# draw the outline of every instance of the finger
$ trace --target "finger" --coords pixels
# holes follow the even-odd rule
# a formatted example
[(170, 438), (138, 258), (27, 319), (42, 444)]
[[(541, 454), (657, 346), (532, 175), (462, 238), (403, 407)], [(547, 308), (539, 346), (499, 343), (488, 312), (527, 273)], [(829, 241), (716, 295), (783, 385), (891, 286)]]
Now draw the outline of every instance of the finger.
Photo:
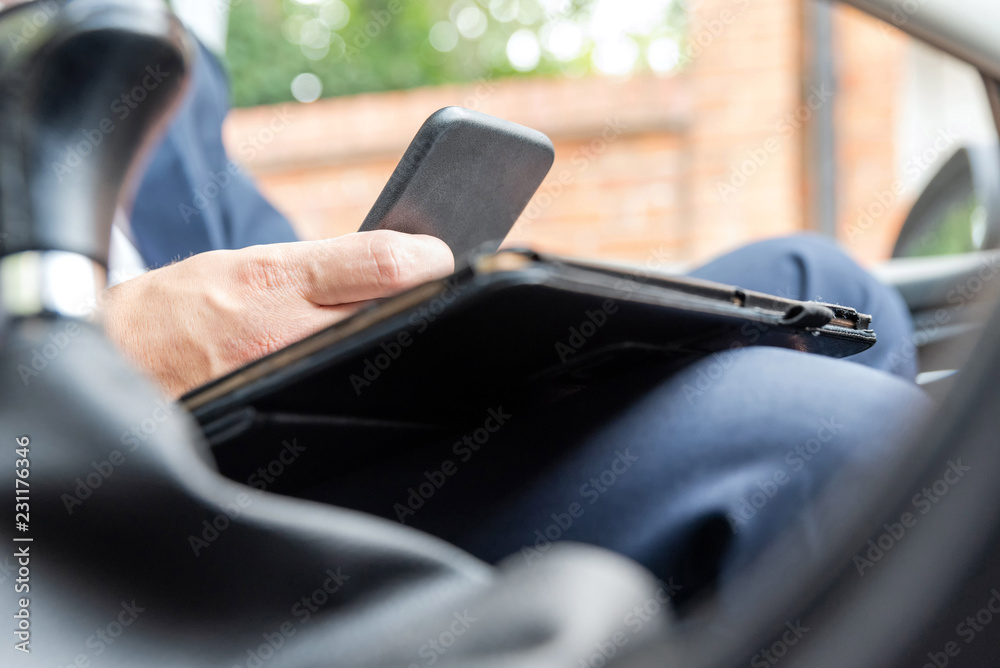
[(315, 304), (327, 306), (349, 304), (387, 297), (420, 284), (449, 275), (454, 271), (454, 258), (448, 246), (439, 239), (424, 235), (412, 235), (387, 231), (374, 231), (353, 234), (308, 244), (291, 244), (297, 247), (294, 251), (302, 280), (303, 295)]

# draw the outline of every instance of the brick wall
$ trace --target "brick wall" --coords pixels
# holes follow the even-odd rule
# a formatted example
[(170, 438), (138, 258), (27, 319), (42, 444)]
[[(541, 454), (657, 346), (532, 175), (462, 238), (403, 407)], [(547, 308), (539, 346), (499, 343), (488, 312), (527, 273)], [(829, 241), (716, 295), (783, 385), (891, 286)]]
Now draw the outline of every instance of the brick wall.
[[(233, 154), (249, 166), (264, 191), (293, 222), (303, 238), (320, 238), (356, 231), (421, 122), (439, 108), (457, 103), (542, 130), (553, 139), (558, 154), (551, 174), (510, 235), (509, 243), (551, 252), (639, 263), (693, 263), (753, 240), (808, 228), (806, 131), (812, 121), (810, 92), (803, 87), (802, 0), (703, 0), (692, 19), (692, 65), (677, 77), (639, 76), (626, 81), (608, 78), (507, 80), (324, 100), (308, 105), (236, 110), (227, 122), (226, 137)], [(894, 164), (891, 109), (872, 105), (872, 98), (891, 106), (886, 90), (895, 76), (902, 38), (881, 32), (870, 19), (841, 8), (836, 27), (850, 37), (842, 39), (841, 88), (836, 114), (848, 127), (838, 144), (842, 231), (872, 196), (874, 184), (889, 180)], [(882, 255), (899, 217), (894, 213), (852, 240), (853, 251), (867, 260)], [(886, 61), (885, 72), (871, 64)], [(285, 113), (288, 123), (275, 121)]]
[[(649, 245), (678, 244), (682, 214), (683, 143), (691, 112), (687, 81), (683, 78), (640, 78), (626, 82), (597, 78), (581, 80), (521, 79), (326, 100), (303, 106), (289, 105), (290, 123), (256, 154), (248, 165), (265, 192), (294, 222), (305, 238), (318, 238), (355, 231), (382, 188), (422, 120), (441, 107), (458, 104), (542, 130), (554, 140), (557, 158), (549, 176), (509, 238), (511, 244), (527, 244), (545, 251), (633, 258), (641, 256)], [(234, 111), (226, 126), (227, 144), (237, 148), (258, 135), (278, 112), (270, 107)]]

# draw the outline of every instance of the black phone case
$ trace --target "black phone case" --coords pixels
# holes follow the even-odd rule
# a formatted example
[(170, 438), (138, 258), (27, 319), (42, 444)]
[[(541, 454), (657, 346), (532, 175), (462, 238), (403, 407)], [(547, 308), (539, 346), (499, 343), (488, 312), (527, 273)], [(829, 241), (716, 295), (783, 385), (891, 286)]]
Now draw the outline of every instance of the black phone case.
[(474, 253), (496, 251), (553, 165), (554, 149), (550, 140), (544, 134), (526, 127), (481, 113), (457, 107), (448, 107), (433, 114), (420, 129), (358, 231), (385, 229), (408, 233), (432, 235), (446, 241), (460, 264)]
[(223, 471), (241, 481), (276, 455), (291, 436), (311, 444), (307, 455), (316, 466), (301, 466), (277, 483), (288, 491), (319, 480), (333, 466), (340, 471), (453, 434), (480, 419), (488, 408), (523, 403), (536, 407), (601, 379), (634, 370), (656, 368), (660, 374), (703, 355), (751, 345), (777, 346), (839, 357), (853, 355), (876, 343), (870, 317), (847, 307), (795, 301), (689, 278), (643, 278), (519, 250), (484, 256), (447, 279), (431, 282), (372, 306), (342, 322), (188, 394), (182, 401), (201, 423)]

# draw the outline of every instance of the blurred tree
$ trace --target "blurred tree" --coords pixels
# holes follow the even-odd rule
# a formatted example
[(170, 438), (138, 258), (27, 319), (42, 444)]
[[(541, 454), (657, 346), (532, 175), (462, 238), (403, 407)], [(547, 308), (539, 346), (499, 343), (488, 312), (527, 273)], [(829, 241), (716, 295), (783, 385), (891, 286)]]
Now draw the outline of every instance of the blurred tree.
[(234, 105), (243, 106), (397, 89), (515, 75), (558, 74), (577, 77), (595, 71), (621, 76), (645, 69), (668, 75), (680, 66), (684, 11), (676, 0), (336, 0), (232, 0), (227, 55), (233, 81)]

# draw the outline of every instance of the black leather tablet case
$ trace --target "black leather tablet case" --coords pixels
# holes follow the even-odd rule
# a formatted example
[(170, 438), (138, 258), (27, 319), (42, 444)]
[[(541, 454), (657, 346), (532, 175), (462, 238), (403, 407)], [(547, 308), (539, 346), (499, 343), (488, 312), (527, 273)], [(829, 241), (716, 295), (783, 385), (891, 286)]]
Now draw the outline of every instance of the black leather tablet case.
[[(699, 356), (750, 345), (778, 346), (844, 358), (875, 344), (870, 317), (845, 307), (789, 300), (689, 278), (644, 278), (519, 250), (484, 256), (450, 278), (431, 282), (372, 306), (342, 322), (188, 394), (182, 401), (201, 423), (224, 472), (240, 480), (281, 448), (289, 433), (314, 437), (329, 451), (311, 456), (319, 469), (335, 461), (339, 471), (394, 451), (447, 436), (480, 418), (487, 407), (530, 401), (535, 406), (607, 376), (657, 365), (665, 370)], [(285, 478), (281, 483), (293, 488), (308, 481)], [(310, 467), (295, 467), (306, 478), (318, 472)]]

